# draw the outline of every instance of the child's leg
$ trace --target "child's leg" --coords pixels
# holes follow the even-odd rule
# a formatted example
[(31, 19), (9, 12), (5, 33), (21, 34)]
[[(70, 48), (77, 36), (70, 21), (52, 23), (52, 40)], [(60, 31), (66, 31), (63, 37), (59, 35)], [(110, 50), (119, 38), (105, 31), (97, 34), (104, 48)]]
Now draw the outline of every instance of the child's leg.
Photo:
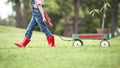
[(40, 28), (45, 34), (47, 38), (48, 44), (48, 46), (53, 47), (55, 46), (54, 41), (54, 36), (52, 36), (52, 34), (49, 30), (44, 22), (41, 21), (43, 20), (39, 17), (37, 17), (35, 18)]
[(20, 42), (14, 42), (15, 45), (21, 48), (24, 48), (30, 41), (30, 37), (31, 39), (32, 32), (34, 28), (37, 24), (35, 21), (34, 17), (32, 17), (32, 18), (27, 28), (27, 29), (24, 39)]
[(36, 20), (35, 22), (35, 17), (33, 15), (32, 18), (28, 26), (27, 25), (27, 30), (25, 34), (25, 38), (26, 37), (30, 39), (32, 35), (32, 32), (37, 25)]

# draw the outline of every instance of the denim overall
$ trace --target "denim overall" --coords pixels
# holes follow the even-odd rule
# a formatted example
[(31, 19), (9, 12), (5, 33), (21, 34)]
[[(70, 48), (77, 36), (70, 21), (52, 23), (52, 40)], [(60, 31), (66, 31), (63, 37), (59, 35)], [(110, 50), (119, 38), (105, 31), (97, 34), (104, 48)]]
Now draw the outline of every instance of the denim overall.
[(30, 22), (28, 26), (27, 25), (27, 30), (25, 36), (26, 37), (30, 39), (32, 35), (32, 32), (37, 25), (40, 27), (41, 31), (43, 31), (47, 37), (50, 36), (52, 36), (51, 32), (49, 30), (46, 25), (42, 20), (42, 16), (38, 8), (34, 8), (33, 4), (34, 6), (34, 0), (31, 0), (32, 13), (32, 17)]

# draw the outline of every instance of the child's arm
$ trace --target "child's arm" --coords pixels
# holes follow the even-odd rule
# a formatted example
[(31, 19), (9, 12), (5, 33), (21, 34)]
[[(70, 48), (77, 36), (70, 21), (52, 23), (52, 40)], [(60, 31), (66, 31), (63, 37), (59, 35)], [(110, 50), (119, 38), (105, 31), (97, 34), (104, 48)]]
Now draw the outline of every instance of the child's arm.
[(41, 5), (39, 3), (38, 8), (42, 16), (43, 23), (44, 22), (46, 22), (46, 19), (44, 15), (44, 11)]

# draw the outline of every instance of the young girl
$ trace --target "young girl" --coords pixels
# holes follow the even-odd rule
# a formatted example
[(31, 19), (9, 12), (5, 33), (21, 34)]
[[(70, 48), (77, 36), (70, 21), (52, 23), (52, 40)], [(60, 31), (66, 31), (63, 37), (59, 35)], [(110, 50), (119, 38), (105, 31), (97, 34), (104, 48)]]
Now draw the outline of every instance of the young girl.
[(48, 46), (53, 47), (55, 46), (54, 41), (54, 35), (53, 37), (51, 33), (45, 24), (44, 21), (45, 23), (46, 19), (44, 15), (43, 4), (44, 6), (44, 0), (31, 0), (32, 13), (32, 17), (30, 22), (28, 26), (27, 25), (27, 30), (24, 38), (23, 41), (19, 42), (14, 42), (15, 45), (21, 48), (24, 48), (30, 41), (31, 35), (32, 37), (32, 32), (37, 25), (39, 26), (41, 30), (45, 33), (48, 43)]

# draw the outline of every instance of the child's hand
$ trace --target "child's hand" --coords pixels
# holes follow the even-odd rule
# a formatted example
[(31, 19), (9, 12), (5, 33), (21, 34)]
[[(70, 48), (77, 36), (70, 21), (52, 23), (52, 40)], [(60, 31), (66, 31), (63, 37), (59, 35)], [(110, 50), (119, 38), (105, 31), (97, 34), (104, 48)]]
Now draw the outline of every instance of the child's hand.
[(44, 22), (46, 22), (46, 18), (44, 16), (42, 20)]

